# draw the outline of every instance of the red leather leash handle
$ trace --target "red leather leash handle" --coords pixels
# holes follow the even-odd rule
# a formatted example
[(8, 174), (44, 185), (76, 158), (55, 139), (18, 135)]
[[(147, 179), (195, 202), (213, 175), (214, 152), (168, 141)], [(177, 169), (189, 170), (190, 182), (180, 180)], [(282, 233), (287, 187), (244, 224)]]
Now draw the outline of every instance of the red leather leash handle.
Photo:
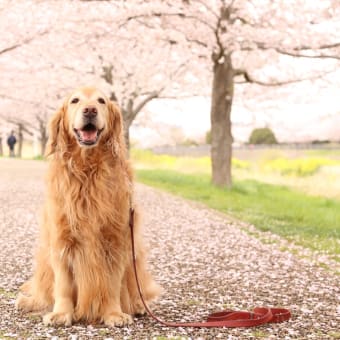
[(129, 223), (131, 234), (131, 240), (134, 272), (138, 291), (142, 302), (146, 310), (151, 317), (162, 325), (169, 327), (190, 327), (201, 328), (224, 327), (232, 328), (245, 327), (253, 327), (268, 323), (276, 323), (285, 321), (290, 319), (291, 315), (290, 311), (286, 309), (280, 308), (256, 307), (252, 312), (242, 311), (222, 310), (224, 311), (214, 313), (208, 316), (207, 321), (203, 322), (181, 322), (183, 323), (169, 322), (165, 321), (157, 317), (149, 308), (144, 299), (138, 277), (136, 263), (136, 259), (134, 237), (134, 210), (130, 208), (130, 218)]

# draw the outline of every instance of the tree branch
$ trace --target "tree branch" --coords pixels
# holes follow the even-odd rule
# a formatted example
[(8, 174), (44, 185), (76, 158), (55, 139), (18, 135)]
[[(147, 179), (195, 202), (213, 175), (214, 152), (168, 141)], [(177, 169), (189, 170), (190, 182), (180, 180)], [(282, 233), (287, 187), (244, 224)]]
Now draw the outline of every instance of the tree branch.
[[(21, 102), (26, 103), (28, 104), (38, 106), (36, 105), (41, 105), (41, 103), (36, 101), (33, 101), (21, 98), (17, 98), (12, 96), (6, 95), (0, 93), (0, 98), (1, 98), (17, 102)], [(56, 110), (54, 109), (56, 108), (49, 105), (44, 106), (48, 109), (52, 110)]]
[[(330, 50), (335, 49), (340, 47), (340, 42), (331, 43), (325, 44), (315, 47), (304, 45), (298, 47), (288, 48), (284, 48), (270, 45), (260, 42), (254, 41), (256, 48), (254, 48), (247, 46), (241, 47), (241, 50), (246, 51), (257, 49), (264, 50), (275, 50), (277, 53), (294, 57), (311, 58), (320, 58), (320, 59), (324, 58), (335, 59), (340, 60), (340, 54), (332, 54), (319, 53), (323, 50)], [(313, 54), (306, 54), (303, 52), (309, 52)]]
[(313, 48), (309, 46), (304, 45), (304, 46), (293, 48), (293, 50), (313, 50), (330, 49), (338, 47), (340, 47), (340, 42), (335, 42), (337, 43), (331, 43), (320, 45), (319, 47), (315, 47)]
[[(324, 59), (328, 58), (329, 59), (336, 59), (340, 60), (340, 55), (324, 54), (312, 54), (312, 55), (295, 52), (296, 51), (303, 50), (307, 50), (305, 49), (293, 49), (292, 51), (279, 48), (275, 48), (276, 49), (274, 50), (280, 54), (296, 57), (311, 58), (315, 58)], [(311, 50), (312, 52), (312, 49), (308, 49)], [(336, 45), (335, 43), (334, 47)]]
[(31, 124), (26, 121), (21, 119), (17, 119), (4, 116), (5, 115), (0, 114), (0, 118), (11, 124), (16, 125), (21, 125), (23, 131), (32, 136), (35, 134), (27, 128), (29, 127), (31, 129), (35, 130), (35, 128)]
[(234, 69), (234, 76), (242, 76), (244, 77), (244, 81), (235, 81), (235, 83), (242, 84), (247, 83), (251, 83), (256, 84), (262, 86), (266, 86), (270, 87), (277, 86), (281, 86), (300, 82), (308, 80), (312, 80), (319, 79), (326, 75), (327, 74), (334, 72), (335, 70), (325, 72), (321, 74), (313, 76), (303, 78), (295, 79), (280, 81), (266, 82), (255, 78), (251, 75), (245, 70), (240, 69), (236, 69), (235, 71)]
[(193, 15), (187, 15), (186, 13), (182, 12), (173, 12), (169, 13), (165, 12), (153, 12), (150, 14), (141, 14), (133, 15), (126, 17), (124, 22), (119, 25), (119, 28), (123, 27), (126, 23), (132, 20), (136, 20), (142, 18), (163, 17), (178, 17), (184, 19), (188, 19), (197, 21), (204, 25), (213, 31), (214, 31), (215, 28), (209, 23), (204, 20)]
[[(147, 103), (156, 98), (160, 98), (160, 93), (161, 95), (162, 91), (166, 88), (166, 85), (163, 86), (163, 87), (156, 91), (153, 91), (147, 94), (145, 98), (132, 110), (131, 111), (131, 116), (127, 117), (133, 121), (137, 115), (143, 108)], [(174, 75), (181, 69), (182, 65), (180, 65), (178, 69), (174, 72)], [(170, 98), (170, 96), (162, 96), (161, 98)], [(171, 76), (170, 79), (171, 81)]]
[[(177, 31), (175, 32), (179, 33), (184, 36), (184, 38), (187, 42), (196, 44), (205, 48), (208, 48), (208, 45), (202, 41), (193, 38), (189, 38), (186, 33), (180, 30), (179, 30), (175, 27), (173, 27), (172, 30)], [(172, 39), (162, 38), (161, 40), (165, 41), (171, 44), (177, 44), (177, 41), (176, 41)]]
[(211, 56), (214, 63), (218, 63), (220, 59), (224, 56), (224, 48), (219, 36), (219, 32), (221, 27), (222, 19), (222, 17), (220, 16), (217, 21), (216, 29), (215, 27), (213, 33), (214, 34), (219, 51), (213, 51)]
[(13, 45), (8, 47), (1, 50), (0, 51), (0, 55), (14, 50), (20, 47), (28, 44), (34, 40), (38, 37), (42, 36), (48, 33), (48, 30), (44, 31), (35, 36), (28, 38), (24, 40), (20, 43), (17, 43)]
[(198, 97), (208, 97), (209, 95), (210, 94), (194, 93), (196, 94), (179, 95), (181, 96), (175, 95), (160, 95), (157, 97), (157, 101), (159, 99), (166, 99), (177, 100), (193, 98)]
[(136, 108), (133, 109), (132, 114), (132, 115), (133, 120), (142, 109), (146, 104), (155, 98), (157, 98), (161, 92), (164, 88), (163, 88), (158, 91), (154, 91), (152, 92), (148, 95), (138, 104)]

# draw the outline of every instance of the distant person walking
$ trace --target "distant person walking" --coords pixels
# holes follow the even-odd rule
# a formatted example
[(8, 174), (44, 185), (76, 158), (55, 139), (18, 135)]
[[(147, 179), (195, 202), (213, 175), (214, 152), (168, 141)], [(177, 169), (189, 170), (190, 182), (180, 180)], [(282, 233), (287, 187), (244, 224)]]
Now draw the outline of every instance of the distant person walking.
[(7, 142), (9, 149), (10, 153), (9, 151), (9, 156), (11, 157), (15, 157), (14, 148), (15, 145), (17, 141), (15, 135), (14, 136), (14, 132), (13, 130), (7, 140)]

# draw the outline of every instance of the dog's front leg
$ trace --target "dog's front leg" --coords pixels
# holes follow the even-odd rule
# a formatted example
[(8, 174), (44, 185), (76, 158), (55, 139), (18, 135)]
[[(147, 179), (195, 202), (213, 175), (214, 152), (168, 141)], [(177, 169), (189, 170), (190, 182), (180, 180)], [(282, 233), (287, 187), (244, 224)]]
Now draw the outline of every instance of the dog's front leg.
[(53, 251), (51, 255), (51, 264), (53, 269), (54, 275), (54, 302), (53, 311), (45, 315), (43, 319), (45, 325), (61, 325), (70, 326), (72, 323), (73, 314), (74, 310), (73, 298), (72, 285), (72, 277), (70, 269), (68, 265), (67, 260), (60, 252)]
[(123, 326), (131, 324), (133, 322), (132, 317), (128, 314), (124, 313), (121, 308), (120, 293), (122, 285), (123, 275), (122, 273), (116, 273), (114, 280), (111, 282), (114, 282), (111, 292), (112, 292), (105, 311), (104, 316), (104, 321), (105, 325), (112, 327), (117, 326)]

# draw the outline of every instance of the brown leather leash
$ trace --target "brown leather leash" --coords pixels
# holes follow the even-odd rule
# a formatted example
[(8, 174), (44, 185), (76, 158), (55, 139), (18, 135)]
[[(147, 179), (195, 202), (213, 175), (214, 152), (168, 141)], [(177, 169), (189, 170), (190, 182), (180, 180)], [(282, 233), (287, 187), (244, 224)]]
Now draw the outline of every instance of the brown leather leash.
[(279, 323), (290, 319), (291, 315), (289, 310), (281, 308), (257, 307), (252, 312), (244, 311), (225, 310), (208, 315), (207, 321), (199, 322), (183, 322), (179, 323), (175, 322), (167, 322), (157, 317), (149, 308), (144, 299), (138, 277), (136, 262), (134, 235), (134, 211), (131, 207), (130, 212), (130, 216), (129, 223), (131, 234), (132, 251), (134, 272), (137, 286), (140, 297), (145, 309), (152, 318), (161, 324), (168, 327), (190, 327), (201, 328), (224, 327), (230, 328), (247, 327), (253, 327), (269, 323)]

